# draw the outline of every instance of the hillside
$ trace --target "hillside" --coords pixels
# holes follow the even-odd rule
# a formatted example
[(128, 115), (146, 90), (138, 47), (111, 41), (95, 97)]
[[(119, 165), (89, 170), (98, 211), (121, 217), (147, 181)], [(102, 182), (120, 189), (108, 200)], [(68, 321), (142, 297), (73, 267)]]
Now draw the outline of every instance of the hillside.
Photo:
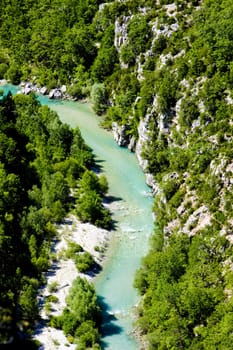
[(233, 4), (231, 0), (207, 0), (113, 1), (102, 4), (98, 1), (60, 0), (53, 1), (41, 0), (36, 3), (28, 0), (10, 2), (5, 0), (0, 3), (1, 20), (0, 25), (0, 78), (9, 79), (16, 84), (23, 80), (46, 86), (50, 89), (65, 84), (69, 94), (78, 99), (91, 98), (96, 113), (105, 115), (104, 127), (113, 128), (114, 136), (119, 145), (128, 147), (135, 152), (155, 195), (154, 210), (156, 224), (150, 251), (143, 261), (134, 283), (143, 297), (138, 311), (141, 334), (149, 349), (231, 349), (232, 337), (232, 229), (233, 221), (232, 212), (233, 156), (232, 152), (233, 72)]

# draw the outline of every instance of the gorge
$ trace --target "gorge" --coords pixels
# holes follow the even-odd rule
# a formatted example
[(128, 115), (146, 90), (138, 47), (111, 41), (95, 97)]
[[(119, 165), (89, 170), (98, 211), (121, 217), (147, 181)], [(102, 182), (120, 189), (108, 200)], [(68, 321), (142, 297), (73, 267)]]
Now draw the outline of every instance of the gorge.
[[(110, 271), (118, 270), (113, 257), (119, 253), (125, 269), (130, 265), (120, 245), (125, 243), (121, 233), (130, 239), (126, 244), (133, 256), (143, 229), (152, 234), (149, 245), (144, 241), (147, 253), (137, 270), (138, 262), (132, 259), (136, 272), (134, 284), (140, 295), (137, 311), (137, 324), (145, 348), (169, 350), (176, 348), (194, 350), (221, 349), (232, 350), (233, 278), (233, 150), (233, 0), (117, 0), (104, 2), (93, 0), (40, 0), (36, 3), (31, 0), (2, 0), (0, 6), (0, 79), (6, 79), (17, 86), (22, 81), (29, 81), (56, 97), (62, 86), (73, 100), (91, 100), (94, 112), (101, 117), (101, 124), (107, 129), (112, 129), (117, 143), (134, 150), (145, 173), (141, 172), (143, 188), (138, 183), (135, 168), (131, 169), (132, 154), (109, 139), (102, 150), (100, 146), (108, 133), (102, 129), (92, 135), (92, 124), (96, 127), (96, 120), (84, 104), (80, 104), (78, 114), (74, 104), (44, 100), (74, 127), (77, 115), (88, 144), (95, 149), (97, 164), (110, 178), (110, 195), (103, 208), (97, 195), (98, 208), (102, 214), (110, 205), (115, 206), (116, 238), (110, 249), (106, 267), (95, 282), (106, 311), (103, 346), (112, 346), (111, 341), (121, 341), (125, 310), (128, 310), (128, 297), (123, 287), (133, 283), (133, 276), (119, 287), (109, 279), (109, 284), (125, 306), (117, 310), (116, 301), (104, 297), (111, 294), (102, 284)], [(26, 149), (18, 150), (18, 131), (12, 134), (15, 107), (11, 102), (1, 110), (3, 135), (5, 131), (5, 111), (10, 119), (9, 134), (2, 136), (2, 161), (10, 171), (15, 154), (26, 156), (15, 161), (29, 165), (23, 168), (31, 174), (30, 155), (35, 157), (33, 165), (46, 183), (32, 190), (18, 168), (13, 168), (13, 174), (2, 171), (2, 195), (5, 201), (2, 210), (4, 244), (0, 245), (3, 256), (9, 239), (14, 248), (17, 230), (7, 230), (13, 223), (18, 229), (20, 224), (28, 234), (27, 246), (27, 264), (31, 265), (30, 252), (39, 268), (43, 267), (35, 253), (35, 238), (30, 239), (30, 232), (20, 218), (26, 218), (36, 233), (33, 210), (18, 212), (15, 207), (18, 197), (8, 195), (8, 187), (23, 196), (22, 186), (17, 186), (18, 175), (25, 186), (30, 200), (44, 216), (48, 211), (60, 217), (62, 200), (55, 186), (49, 187), (61, 201), (54, 206), (48, 193), (46, 184), (62, 183), (61, 176), (52, 171), (62, 171), (66, 181), (71, 181), (67, 174), (82, 176), (83, 166), (74, 168), (77, 160), (70, 149), (72, 132), (58, 123), (50, 112), (43, 110), (39, 122), (32, 109), (20, 104), (25, 98), (18, 98), (20, 119), (28, 118), (24, 128), (34, 119), (37, 123), (27, 136), (36, 133), (38, 145), (31, 140)], [(26, 308), (24, 294), (35, 290), (35, 282), (18, 276), (21, 282), (16, 290), (15, 303), (7, 289), (11, 283), (3, 284), (1, 291), (2, 303), (15, 310), (14, 305)], [(47, 148), (52, 149), (50, 174), (46, 174)], [(89, 165), (92, 158), (76, 133), (75, 140), (79, 140)], [(144, 200), (150, 205), (145, 212), (138, 209)], [(78, 148), (78, 162), (83, 165), (82, 151)], [(148, 192), (145, 181), (151, 186), (155, 201)], [(132, 299), (129, 305), (134, 305), (136, 292), (131, 288)], [(58, 153), (55, 140), (56, 132), (60, 137)], [(55, 120), (47, 125), (43, 125), (49, 115)], [(122, 164), (117, 154), (122, 154), (128, 161)], [(136, 346), (131, 337), (125, 347)], [(15, 216), (8, 211), (11, 201)], [(0, 325), (6, 314), (0, 312)], [(147, 214), (149, 226), (142, 220)], [(3, 277), (8, 267), (3, 264)], [(153, 226), (152, 214), (157, 220)], [(121, 186), (116, 185), (122, 176)], [(30, 313), (26, 313), (26, 323)], [(67, 161), (62, 158), (65, 153)], [(10, 279), (15, 282), (14, 275)]]
[(152, 205), (153, 199), (149, 188), (145, 183), (145, 177), (137, 162), (135, 155), (131, 153), (126, 149), (118, 147), (113, 139), (112, 134), (103, 129), (98, 126), (99, 122), (98, 118), (92, 113), (88, 105), (65, 102), (64, 103), (50, 104), (50, 107), (58, 113), (62, 121), (67, 123), (72, 126), (78, 125), (87, 144), (91, 146), (96, 156), (97, 164), (99, 164), (108, 180), (110, 189), (109, 194), (113, 199), (115, 209), (113, 213), (113, 219), (116, 224), (116, 229), (113, 234), (113, 240), (111, 243), (104, 269), (97, 278), (95, 283), (97, 292), (101, 302), (104, 306), (105, 314), (103, 328), (104, 335), (103, 340), (103, 348), (112, 350), (125, 349), (129, 350), (138, 349), (138, 345), (133, 336), (134, 307), (138, 302), (138, 295), (133, 287), (133, 283), (136, 270), (139, 268), (141, 259), (146, 253), (148, 248), (148, 240), (153, 228)]
[[(99, 126), (101, 118), (95, 115), (88, 104), (74, 102), (50, 100), (47, 96), (39, 95), (38, 99), (42, 105), (47, 105), (59, 115), (61, 121), (69, 125), (73, 128), (79, 127), (86, 143), (92, 148), (97, 165), (106, 176), (109, 184), (109, 191), (107, 195), (111, 202), (112, 217), (115, 225), (103, 270), (96, 278), (95, 285), (100, 304), (103, 308), (103, 322), (102, 327), (103, 337), (101, 343), (103, 349), (117, 350), (121, 349), (134, 350), (139, 348), (138, 341), (134, 338), (134, 333), (136, 312), (135, 308), (139, 301), (139, 296), (133, 286), (136, 272), (140, 265), (141, 259), (148, 251), (149, 237), (153, 230), (153, 222), (152, 209), (153, 197), (150, 189), (146, 184), (145, 176), (137, 161), (135, 154), (124, 148), (119, 147), (114, 140), (111, 132), (107, 131)], [(5, 92), (10, 91), (16, 93), (18, 88), (11, 85), (3, 86)]]

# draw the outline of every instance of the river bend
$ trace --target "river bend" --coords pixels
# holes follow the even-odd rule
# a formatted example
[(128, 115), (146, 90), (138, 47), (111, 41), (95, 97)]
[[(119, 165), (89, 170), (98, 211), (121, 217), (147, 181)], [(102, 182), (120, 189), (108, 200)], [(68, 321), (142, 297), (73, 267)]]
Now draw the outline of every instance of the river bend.
[(114, 141), (111, 133), (104, 130), (99, 126), (99, 118), (92, 111), (89, 105), (80, 103), (68, 102), (55, 102), (42, 95), (39, 99), (42, 104), (47, 104), (58, 113), (61, 120), (72, 127), (78, 126), (86, 143), (92, 148), (98, 164), (108, 179), (109, 187), (109, 196), (114, 199), (111, 206), (116, 228), (108, 252), (105, 264), (103, 269), (96, 279), (95, 284), (96, 290), (101, 303), (104, 308), (104, 314), (102, 348), (112, 350), (139, 350), (139, 345), (133, 336), (134, 308), (140, 299), (133, 287), (134, 274), (140, 265), (141, 258), (146, 254), (148, 248), (148, 239), (153, 229), (152, 206), (153, 199), (145, 182), (145, 177), (137, 162), (135, 155), (124, 148), (120, 148)]

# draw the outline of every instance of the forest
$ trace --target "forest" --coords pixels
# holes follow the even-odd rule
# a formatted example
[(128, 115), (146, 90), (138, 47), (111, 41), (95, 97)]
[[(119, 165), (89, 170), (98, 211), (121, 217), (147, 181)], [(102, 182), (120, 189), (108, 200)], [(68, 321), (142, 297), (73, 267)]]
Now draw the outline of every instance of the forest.
[[(46, 106), (41, 106), (34, 95), (27, 96), (20, 94), (13, 97), (10, 93), (1, 97), (0, 106), (1, 120), (0, 124), (1, 164), (1, 228), (0, 255), (1, 259), (0, 272), (1, 279), (0, 296), (1, 303), (0, 314), (0, 343), (14, 343), (17, 349), (17, 341), (27, 341), (23, 346), (32, 348), (33, 343), (28, 342), (24, 334), (32, 334), (35, 324), (39, 317), (39, 308), (37, 296), (38, 288), (45, 283), (45, 273), (51, 263), (51, 243), (56, 234), (56, 224), (62, 221), (69, 211), (74, 211), (83, 222), (91, 222), (98, 226), (109, 228), (111, 224), (111, 216), (107, 209), (103, 207), (102, 198), (107, 188), (106, 179), (97, 176), (91, 169), (94, 163), (94, 157), (89, 147), (85, 144), (78, 128), (72, 130), (67, 124), (62, 124), (57, 115)], [(78, 311), (73, 307), (78, 318), (75, 329), (79, 329), (79, 337), (88, 331), (96, 333), (93, 343), (98, 343), (99, 332), (100, 312), (93, 287), (87, 283), (77, 280), (73, 287), (73, 293), (78, 293), (79, 307)], [(83, 272), (89, 269), (94, 260), (85, 252), (77, 262), (77, 267)], [(86, 311), (86, 303), (90, 303), (90, 310)], [(77, 193), (71, 194), (71, 189), (78, 189)], [(68, 323), (68, 315), (66, 315), (66, 328)], [(96, 206), (92, 207), (94, 198)], [(83, 341), (84, 349), (87, 341)]]
[[(233, 324), (232, 311), (232, 192), (233, 72), (233, 4), (231, 0), (164, 0), (108, 1), (104, 3), (92, 0), (42, 0), (35, 2), (28, 0), (2, 0), (0, 6), (0, 77), (18, 85), (21, 81), (35, 81), (38, 86), (46, 86), (50, 89), (66, 84), (70, 95), (78, 99), (91, 98), (96, 113), (104, 115), (104, 127), (111, 129), (113, 122), (124, 127), (126, 142), (134, 141), (135, 149), (146, 162), (145, 173), (150, 174), (155, 198), (153, 209), (156, 220), (149, 251), (135, 277), (135, 286), (141, 296), (137, 324), (140, 334), (148, 349), (209, 349), (231, 349)], [(33, 97), (16, 96), (13, 100), (9, 95), (1, 101), (2, 129), (1, 133), (2, 203), (2, 226), (1, 253), (4, 257), (1, 278), (6, 275), (13, 276), (1, 285), (2, 319), (10, 321), (14, 330), (17, 322), (28, 317), (24, 294), (34, 295), (41, 271), (46, 268), (48, 243), (54, 233), (52, 223), (64, 217), (64, 208), (69, 207), (69, 190), (82, 175), (86, 183), (93, 158), (88, 148), (84, 145), (79, 132), (60, 125), (54, 114), (45, 107), (40, 107)], [(111, 219), (101, 206), (102, 191), (95, 187), (99, 205), (98, 213), (90, 216), (82, 199), (89, 200), (84, 191), (77, 201), (82, 211), (82, 219), (98, 224), (100, 216), (103, 226), (108, 227)], [(23, 252), (16, 260), (14, 254), (16, 246)], [(140, 124), (145, 126), (144, 138), (140, 133)], [(23, 266), (27, 266), (35, 273), (31, 276)], [(59, 139), (59, 148), (54, 146), (55, 137)], [(141, 149), (137, 150), (138, 143), (143, 143)], [(34, 115), (29, 121), (27, 115)]]

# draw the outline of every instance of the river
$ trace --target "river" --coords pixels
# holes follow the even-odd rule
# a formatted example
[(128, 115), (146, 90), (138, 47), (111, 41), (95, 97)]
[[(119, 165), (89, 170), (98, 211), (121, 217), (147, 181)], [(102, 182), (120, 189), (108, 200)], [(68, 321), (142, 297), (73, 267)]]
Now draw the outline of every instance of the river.
[(145, 183), (145, 177), (137, 162), (135, 155), (124, 148), (120, 148), (114, 141), (111, 133), (103, 129), (99, 125), (100, 118), (95, 115), (88, 104), (72, 102), (55, 102), (43, 96), (38, 98), (42, 104), (47, 104), (58, 113), (61, 120), (73, 127), (79, 127), (86, 142), (92, 149), (97, 163), (108, 179), (109, 187), (108, 196), (112, 198), (112, 214), (115, 225), (113, 236), (108, 252), (104, 268), (95, 280), (95, 286), (99, 299), (104, 311), (102, 330), (103, 334), (101, 348), (112, 350), (139, 350), (139, 345), (132, 333), (134, 325), (134, 316), (135, 306), (139, 300), (139, 296), (133, 286), (133, 282), (136, 270), (139, 268), (141, 259), (146, 253), (148, 249), (148, 239), (153, 229), (152, 205), (153, 201), (150, 190)]

